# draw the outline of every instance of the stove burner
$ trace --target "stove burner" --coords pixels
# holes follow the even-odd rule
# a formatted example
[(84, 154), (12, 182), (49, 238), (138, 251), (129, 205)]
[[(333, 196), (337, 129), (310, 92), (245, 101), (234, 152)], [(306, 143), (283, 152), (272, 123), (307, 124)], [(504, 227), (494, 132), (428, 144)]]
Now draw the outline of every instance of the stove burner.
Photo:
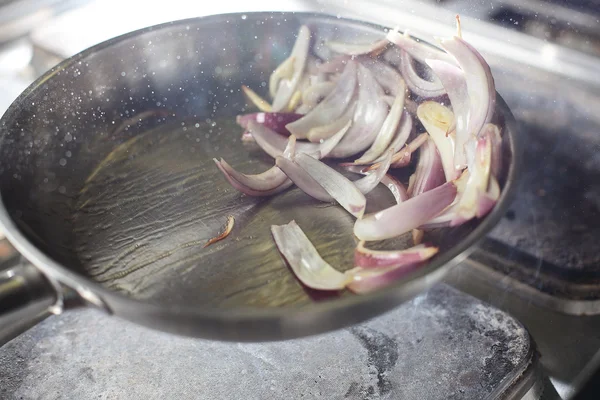
[(519, 398), (528, 391), (539, 393), (541, 383), (534, 346), (527, 331), (518, 321), (501, 311), (445, 285), (440, 285), (384, 316), (350, 329), (310, 338), (282, 342), (258, 344), (239, 344), (215, 342), (176, 337), (150, 330), (88, 310), (68, 313), (58, 318), (52, 317), (0, 348), (0, 399), (40, 398), (47, 393), (66, 393), (78, 399), (96, 398), (100, 392), (122, 399), (125, 394), (137, 398), (209, 398), (215, 400), (237, 398), (338, 398), (361, 399), (398, 398), (409, 400)]

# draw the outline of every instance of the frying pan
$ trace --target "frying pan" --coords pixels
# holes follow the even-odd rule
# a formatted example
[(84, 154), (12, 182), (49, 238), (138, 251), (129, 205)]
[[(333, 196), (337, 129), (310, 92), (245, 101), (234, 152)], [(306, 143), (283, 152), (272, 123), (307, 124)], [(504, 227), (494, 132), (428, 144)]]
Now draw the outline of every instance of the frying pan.
[[(318, 203), (294, 188), (272, 198), (245, 197), (228, 185), (212, 162), (212, 157), (222, 157), (235, 167), (250, 173), (264, 170), (274, 162), (251, 144), (240, 142), (240, 130), (233, 122), (236, 114), (251, 111), (239, 89), (242, 84), (264, 89), (272, 70), (289, 54), (300, 24), (308, 24), (314, 36), (313, 52), (324, 58), (330, 57), (322, 42), (327, 39), (368, 42), (382, 37), (383, 27), (324, 15), (293, 13), (251, 13), (222, 15), (173, 22), (144, 29), (104, 42), (61, 63), (36, 81), (14, 103), (1, 119), (0, 148), (0, 224), (8, 239), (22, 255), (24, 262), (2, 273), (0, 280), (0, 327), (5, 334), (50, 312), (58, 313), (73, 307), (91, 306), (142, 325), (183, 335), (230, 341), (255, 341), (289, 339), (328, 331), (364, 321), (392, 309), (438, 282), (451, 267), (467, 256), (475, 244), (503, 216), (512, 193), (517, 172), (517, 151), (514, 119), (500, 96), (495, 118), (504, 128), (502, 195), (494, 210), (486, 217), (455, 228), (430, 232), (430, 239), (440, 247), (440, 253), (427, 264), (391, 286), (368, 295), (337, 294), (326, 296), (307, 290), (294, 277), (275, 248), (268, 226), (296, 220), (328, 262), (343, 270), (351, 267), (355, 243), (352, 234), (353, 218), (339, 207)], [(392, 205), (393, 200), (382, 184), (368, 198), (368, 212)], [(230, 214), (236, 222), (230, 237), (205, 248), (203, 243), (217, 234)]]

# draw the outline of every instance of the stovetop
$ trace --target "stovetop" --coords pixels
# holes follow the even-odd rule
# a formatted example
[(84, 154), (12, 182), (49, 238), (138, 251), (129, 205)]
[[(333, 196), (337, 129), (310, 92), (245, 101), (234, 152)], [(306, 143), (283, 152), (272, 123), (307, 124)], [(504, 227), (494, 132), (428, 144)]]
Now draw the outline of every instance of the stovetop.
[[(594, 14), (585, 8), (595, 3), (589, 0), (574, 7), (557, 0), (519, 2), (511, 0), (478, 3), (449, 0), (440, 2), (389, 1), (300, 0), (286, 3), (290, 9), (325, 12), (409, 28), (453, 33), (453, 12), (462, 12), (464, 35), (482, 49), (493, 70), (498, 91), (511, 107), (525, 141), (523, 173), (516, 199), (507, 214), (469, 260), (453, 270), (446, 282), (462, 292), (441, 285), (391, 313), (362, 326), (318, 337), (281, 344), (233, 346), (178, 338), (153, 332), (99, 315), (94, 311), (83, 311), (48, 320), (0, 349), (0, 381), (9, 388), (5, 398), (38, 398), (45, 388), (51, 396), (86, 398), (101, 394), (109, 397), (131, 384), (139, 388), (129, 398), (148, 397), (161, 385), (176, 382), (161, 375), (175, 372), (164, 364), (176, 364), (192, 381), (169, 390), (184, 397), (200, 397), (220, 375), (211, 368), (211, 360), (224, 369), (230, 361), (240, 371), (230, 377), (233, 386), (247, 397), (276, 398), (292, 393), (314, 398), (389, 398), (464, 398), (498, 398), (499, 393), (521, 398), (525, 391), (536, 398), (545, 381), (537, 375), (543, 369), (563, 396), (569, 393), (578, 375), (600, 347), (600, 253), (594, 239), (600, 236), (600, 113), (600, 82)], [(28, 67), (13, 72), (22, 85), (81, 46), (87, 46), (119, 31), (161, 21), (155, 16), (141, 17), (132, 25), (125, 24), (86, 37), (79, 27), (102, 19), (97, 6), (70, 18), (66, 14), (60, 23), (39, 28), (24, 45), (34, 49)], [(168, 19), (225, 11), (226, 4), (203, 11), (191, 7), (163, 16)], [(505, 360), (516, 342), (530, 350), (513, 354), (513, 363)], [(481, 321), (470, 310), (485, 309), (492, 316)], [(567, 10), (557, 15), (553, 8), (539, 6), (551, 2)], [(521, 380), (509, 378), (516, 371), (533, 379)], [(75, 48), (65, 41), (74, 35), (80, 35)], [(394, 382), (393, 391), (385, 392), (386, 382)], [(460, 292), (469, 293), (493, 306), (487, 305)], [(115, 343), (114, 336), (124, 336), (124, 343)], [(437, 385), (444, 394), (430, 395)], [(546, 388), (546, 398), (552, 398), (552, 388)], [(334, 364), (339, 356), (348, 364)], [(59, 387), (66, 383), (73, 393)], [(211, 398), (227, 397), (226, 391)], [(252, 7), (270, 9), (262, 3)], [(9, 96), (18, 94), (19, 86)]]

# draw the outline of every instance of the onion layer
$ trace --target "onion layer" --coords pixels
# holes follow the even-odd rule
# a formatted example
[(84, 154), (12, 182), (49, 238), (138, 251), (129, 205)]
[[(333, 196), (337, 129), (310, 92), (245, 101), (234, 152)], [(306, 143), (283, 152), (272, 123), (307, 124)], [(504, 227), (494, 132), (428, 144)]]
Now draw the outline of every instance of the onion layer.
[(299, 139), (305, 139), (311, 129), (321, 126), (339, 118), (345, 111), (353, 97), (356, 88), (357, 78), (356, 73), (357, 65), (354, 61), (349, 61), (335, 87), (330, 94), (313, 109), (303, 117), (296, 121), (287, 125), (287, 129)]
[(431, 139), (428, 139), (420, 148), (420, 155), (414, 175), (414, 184), (408, 188), (408, 192), (411, 197), (417, 196), (445, 183), (445, 179), (444, 172), (440, 156), (435, 145)]
[(239, 125), (247, 130), (249, 121), (254, 121), (265, 126), (270, 129), (282, 135), (289, 135), (289, 132), (285, 126), (290, 123), (295, 121), (302, 117), (302, 114), (290, 113), (260, 112), (258, 113), (254, 113), (236, 116), (236, 121)]
[(356, 221), (354, 227), (354, 234), (361, 240), (369, 241), (386, 239), (398, 236), (422, 225), (438, 214), (454, 201), (456, 194), (456, 187), (451, 181), (443, 185), (396, 205), (376, 213), (367, 215), (363, 218)]
[(287, 108), (293, 96), (297, 91), (297, 87), (303, 75), (309, 54), (310, 40), (311, 33), (307, 26), (302, 26), (299, 31), (293, 48), (290, 57), (294, 58), (293, 73), (291, 79), (282, 79), (279, 83), (273, 102), (272, 109), (274, 111), (281, 111)]
[(350, 181), (338, 172), (325, 164), (306, 154), (300, 154), (296, 156), (295, 161), (314, 179), (345, 209), (357, 218), (361, 218), (364, 212), (366, 204), (366, 199), (359, 189)]
[(394, 267), (422, 262), (432, 257), (438, 252), (438, 248), (434, 247), (428, 247), (424, 245), (420, 245), (404, 250), (382, 251), (372, 250), (365, 247), (365, 241), (361, 241), (356, 247), (354, 255), (354, 262), (355, 266), (365, 268), (371, 268)]
[(350, 280), (348, 276), (336, 270), (321, 258), (316, 249), (295, 221), (291, 221), (289, 224), (280, 226), (272, 225), (271, 230), (272, 234), (280, 253), (284, 256), (295, 275), (304, 285), (311, 288), (321, 290), (338, 290), (343, 289)]
[(384, 39), (371, 43), (364, 44), (346, 43), (335, 41), (328, 41), (324, 44), (328, 47), (335, 52), (346, 55), (355, 56), (369, 54), (373, 54), (375, 55), (381, 53), (388, 45), (390, 41)]
[(382, 89), (375, 79), (372, 73), (359, 63), (358, 68), (358, 83), (359, 87), (356, 108), (353, 119), (353, 123), (347, 134), (331, 153), (331, 157), (344, 158), (353, 155), (368, 148), (373, 142), (381, 127), (387, 114), (387, 107), (382, 98), (384, 94)]
[(460, 172), (455, 168), (454, 161), (455, 142), (453, 133), (448, 131), (454, 123), (454, 114), (447, 108), (436, 102), (428, 101), (421, 104), (417, 110), (417, 116), (433, 140), (440, 154), (447, 181), (451, 181), (457, 178)]

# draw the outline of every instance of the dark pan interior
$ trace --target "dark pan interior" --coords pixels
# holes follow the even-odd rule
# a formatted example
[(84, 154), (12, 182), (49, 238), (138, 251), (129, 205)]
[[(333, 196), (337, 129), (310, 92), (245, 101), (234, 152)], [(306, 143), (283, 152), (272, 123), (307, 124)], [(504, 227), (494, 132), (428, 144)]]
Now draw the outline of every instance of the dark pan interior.
[[(24, 94), (3, 118), (0, 165), (0, 188), (3, 202), (22, 233), (54, 260), (106, 287), (132, 297), (163, 305), (226, 307), (246, 306), (269, 307), (306, 304), (325, 298), (350, 295), (344, 292), (323, 297), (302, 287), (293, 276), (274, 247), (269, 228), (273, 224), (284, 224), (295, 218), (326, 260), (341, 270), (351, 268), (355, 243), (352, 233), (353, 218), (340, 207), (318, 203), (294, 188), (276, 197), (259, 199), (243, 196), (228, 185), (211, 160), (219, 156), (246, 173), (261, 172), (273, 164), (254, 144), (240, 142), (241, 129), (235, 125), (233, 116), (249, 110), (239, 88), (244, 83), (264, 94), (270, 73), (289, 53), (300, 23), (308, 23), (314, 33), (316, 53), (328, 57), (321, 45), (323, 38), (369, 41), (382, 36), (380, 29), (330, 18), (282, 15), (249, 14), (245, 17), (223, 16), (168, 25), (118, 39), (92, 52), (83, 52)], [(434, 232), (428, 237), (445, 251), (463, 239), (478, 223), (472, 223), (456, 229)], [(381, 186), (368, 196), (368, 212), (392, 205), (392, 196)], [(229, 238), (205, 248), (203, 244), (220, 230), (229, 214), (235, 217), (235, 227)], [(406, 247), (408, 238), (402, 237), (393, 244)]]

